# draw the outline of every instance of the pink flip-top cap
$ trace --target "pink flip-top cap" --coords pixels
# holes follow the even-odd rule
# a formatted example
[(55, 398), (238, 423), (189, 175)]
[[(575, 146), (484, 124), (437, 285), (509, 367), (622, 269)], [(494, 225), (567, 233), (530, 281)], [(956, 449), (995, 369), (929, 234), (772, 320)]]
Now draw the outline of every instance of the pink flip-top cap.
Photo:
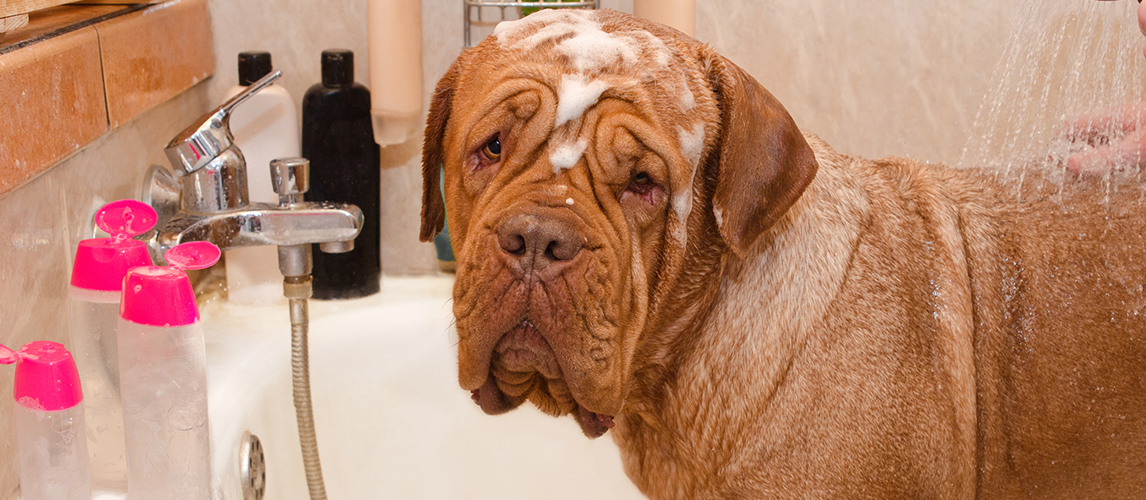
[(156, 212), (149, 205), (133, 200), (121, 200), (104, 205), (97, 213), (95, 219), (98, 226), (113, 237), (82, 240), (78, 245), (71, 278), (71, 285), (83, 289), (103, 291), (120, 291), (125, 274), (131, 267), (146, 266), (152, 263), (145, 244), (130, 237), (149, 231), (155, 225), (157, 218)]
[(151, 260), (145, 244), (140, 241), (129, 239), (117, 242), (114, 238), (85, 239), (78, 244), (71, 279), (71, 285), (83, 289), (103, 291), (119, 291), (125, 276), (129, 268), (151, 265)]
[(129, 270), (123, 280), (120, 315), (124, 319), (141, 325), (174, 327), (188, 325), (198, 322), (199, 314), (194, 292), (184, 269), (203, 269), (217, 262), (221, 254), (219, 248), (208, 242), (192, 242), (179, 245), (166, 252), (165, 259), (173, 265), (169, 267), (153, 266), (137, 267)]
[(23, 346), (19, 351), (14, 352), (0, 345), (0, 362), (5, 364), (16, 363), (15, 382), (13, 394), (16, 402), (27, 408), (38, 411), (58, 411), (71, 408), (82, 402), (83, 396), (77, 368), (72, 356), (60, 343), (48, 341), (34, 341)]

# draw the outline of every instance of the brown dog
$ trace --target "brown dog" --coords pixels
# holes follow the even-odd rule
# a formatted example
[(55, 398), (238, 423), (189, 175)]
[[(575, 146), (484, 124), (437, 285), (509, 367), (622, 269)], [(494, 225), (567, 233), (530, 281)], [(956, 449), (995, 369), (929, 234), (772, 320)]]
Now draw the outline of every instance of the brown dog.
[[(897, 158), (873, 161), (838, 154), (816, 137), (801, 133), (782, 106), (750, 76), (707, 47), (673, 30), (612, 11), (553, 11), (501, 25), (492, 37), (462, 55), (440, 82), (431, 107), (424, 149), (423, 241), (440, 231), (447, 208), (458, 265), (454, 310), (457, 319), (460, 382), (488, 414), (507, 412), (527, 400), (552, 415), (571, 414), (590, 438), (612, 430), (631, 478), (651, 498), (1007, 498), (1011, 497), (1146, 498), (1146, 349), (1144, 220), (1139, 185), (1114, 177), (1092, 180), (1032, 170), (1020, 177), (952, 169)], [(438, 186), (439, 168), (445, 168), (445, 207)]]

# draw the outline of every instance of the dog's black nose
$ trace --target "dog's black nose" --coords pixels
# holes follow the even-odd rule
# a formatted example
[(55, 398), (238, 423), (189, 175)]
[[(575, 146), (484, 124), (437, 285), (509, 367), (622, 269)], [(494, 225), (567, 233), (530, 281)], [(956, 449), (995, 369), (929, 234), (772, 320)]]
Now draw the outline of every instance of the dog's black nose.
[(583, 245), (583, 240), (580, 234), (568, 224), (554, 219), (532, 214), (519, 214), (510, 217), (502, 223), (497, 232), (499, 243), (502, 250), (521, 264), (524, 270), (541, 270), (553, 263), (570, 261), (578, 255)]

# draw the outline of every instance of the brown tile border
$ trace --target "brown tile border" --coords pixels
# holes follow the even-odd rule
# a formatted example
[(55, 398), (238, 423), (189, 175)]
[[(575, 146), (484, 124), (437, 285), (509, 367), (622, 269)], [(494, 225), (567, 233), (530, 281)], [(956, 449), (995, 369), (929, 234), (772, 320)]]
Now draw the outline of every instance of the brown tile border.
[(103, 17), (92, 25), (54, 27), (51, 36), (39, 36), (34, 42), (0, 53), (0, 96), (5, 96), (0, 114), (0, 196), (28, 181), (107, 132), (116, 128), (148, 109), (168, 100), (213, 74), (215, 62), (207, 0), (173, 0), (128, 12)]
[(11, 52), (45, 40), (71, 32), (144, 7), (136, 5), (118, 5), (86, 6), (67, 5), (40, 10), (29, 14), (30, 20), (28, 25), (6, 33), (0, 40), (0, 54)]
[(167, 100), (213, 74), (215, 62), (207, 4), (207, 0), (173, 0), (95, 25), (100, 41), (110, 129), (115, 129), (143, 111)]
[(97, 34), (94, 28), (89, 27), (59, 36), (27, 48), (0, 56), (0, 95), (4, 96), (6, 112), (0, 113), (0, 193), (6, 192), (50, 167), (60, 160), (107, 132), (107, 118), (100, 64)]

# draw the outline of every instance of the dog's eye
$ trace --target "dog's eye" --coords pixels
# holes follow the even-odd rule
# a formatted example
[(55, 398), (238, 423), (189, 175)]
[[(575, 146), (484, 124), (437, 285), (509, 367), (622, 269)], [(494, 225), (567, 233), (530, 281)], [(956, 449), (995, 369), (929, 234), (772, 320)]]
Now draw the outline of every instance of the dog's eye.
[(482, 150), (482, 152), (486, 159), (492, 162), (496, 162), (499, 160), (502, 148), (499, 137), (495, 137), (486, 143)]
[(652, 181), (651, 180), (648, 174), (644, 172), (639, 172), (633, 177), (632, 181), (633, 185), (642, 186), (646, 185)]

